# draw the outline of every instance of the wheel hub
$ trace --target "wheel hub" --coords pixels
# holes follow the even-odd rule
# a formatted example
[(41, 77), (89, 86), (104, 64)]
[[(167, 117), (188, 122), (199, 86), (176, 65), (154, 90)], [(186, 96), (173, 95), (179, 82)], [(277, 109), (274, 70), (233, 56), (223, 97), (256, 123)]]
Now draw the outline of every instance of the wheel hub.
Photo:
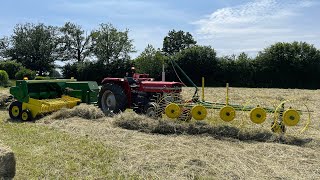
[(114, 110), (116, 106), (116, 99), (114, 94), (110, 91), (107, 91), (103, 94), (102, 99), (103, 99), (102, 103), (102, 107), (103, 111)]
[(12, 108), (12, 112), (13, 116), (17, 116), (15, 117), (19, 116), (20, 111), (19, 113), (19, 107), (15, 106)]
[(153, 107), (149, 107), (146, 112), (146, 115), (150, 117), (154, 117), (155, 115), (155, 108)]

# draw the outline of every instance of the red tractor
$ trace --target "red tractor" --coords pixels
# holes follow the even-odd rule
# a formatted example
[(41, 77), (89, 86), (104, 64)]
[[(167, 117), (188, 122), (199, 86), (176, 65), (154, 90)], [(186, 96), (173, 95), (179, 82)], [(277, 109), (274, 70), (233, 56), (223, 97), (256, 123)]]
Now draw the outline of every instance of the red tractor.
[(108, 115), (125, 111), (126, 108), (132, 108), (136, 113), (141, 114), (145, 114), (150, 117), (156, 118), (161, 117), (164, 110), (165, 105), (167, 101), (172, 102), (172, 94), (177, 94), (179, 95), (182, 90), (182, 83), (176, 82), (172, 82), (156, 81), (155, 82), (153, 78), (149, 78), (149, 74), (138, 74), (134, 73), (133, 77), (115, 78), (106, 78), (102, 80), (102, 86), (100, 91), (98, 100), (98, 104), (102, 111)]

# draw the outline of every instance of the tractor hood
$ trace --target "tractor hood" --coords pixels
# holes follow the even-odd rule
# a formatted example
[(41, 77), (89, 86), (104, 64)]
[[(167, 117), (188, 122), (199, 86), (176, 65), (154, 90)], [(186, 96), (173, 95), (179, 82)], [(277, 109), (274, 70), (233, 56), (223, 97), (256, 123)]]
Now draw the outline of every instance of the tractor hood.
[(155, 81), (142, 81), (140, 85), (140, 91), (149, 92), (164, 92), (168, 93), (173, 92), (181, 92), (182, 88), (182, 83), (177, 82), (173, 82)]

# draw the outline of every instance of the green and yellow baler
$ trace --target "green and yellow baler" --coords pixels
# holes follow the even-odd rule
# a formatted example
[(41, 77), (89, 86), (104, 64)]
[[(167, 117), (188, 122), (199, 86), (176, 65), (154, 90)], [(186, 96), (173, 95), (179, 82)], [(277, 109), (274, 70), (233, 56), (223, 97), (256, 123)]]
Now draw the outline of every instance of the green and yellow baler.
[(9, 114), (12, 119), (21, 119), (25, 121), (30, 120), (41, 114), (44, 114), (56, 111), (63, 108), (72, 108), (77, 105), (81, 103), (93, 104), (97, 103), (97, 96), (99, 92), (99, 88), (97, 83), (93, 81), (78, 81), (74, 79), (59, 79), (57, 80), (20, 80), (16, 81), (16, 86), (10, 88), (10, 93), (15, 97), (16, 101), (12, 102), (9, 107)]

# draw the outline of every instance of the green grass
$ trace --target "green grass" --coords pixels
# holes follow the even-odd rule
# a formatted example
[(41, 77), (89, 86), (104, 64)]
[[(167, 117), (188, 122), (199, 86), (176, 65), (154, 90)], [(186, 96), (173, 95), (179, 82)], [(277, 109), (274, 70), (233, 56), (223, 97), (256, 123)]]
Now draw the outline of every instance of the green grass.
[[(58, 178), (69, 179), (76, 178), (87, 179), (113, 177), (118, 175), (114, 172), (112, 172), (110, 167), (113, 160), (117, 156), (116, 151), (110, 148), (106, 147), (101, 143), (82, 136), (75, 136), (52, 128), (39, 125), (32, 123), (14, 123), (1, 120), (0, 125), (0, 141), (9, 146), (14, 151), (17, 163), (16, 172), (16, 179), (33, 179), (37, 178), (54, 179)], [(0, 111), (0, 115), (1, 119), (6, 119), (4, 113), (7, 111)]]

